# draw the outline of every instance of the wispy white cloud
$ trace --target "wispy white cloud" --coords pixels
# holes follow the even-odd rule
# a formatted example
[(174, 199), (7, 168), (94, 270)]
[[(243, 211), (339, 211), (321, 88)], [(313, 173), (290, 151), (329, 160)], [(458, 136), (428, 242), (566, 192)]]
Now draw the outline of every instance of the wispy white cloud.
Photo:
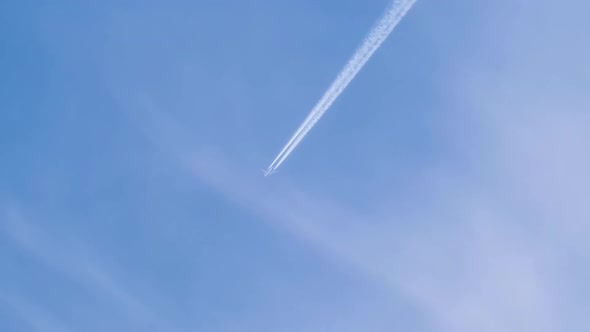
[[(589, 78), (577, 74), (590, 68), (589, 58), (575, 57), (575, 62), (568, 62), (568, 40), (560, 37), (587, 27), (581, 18), (572, 21), (562, 6), (549, 1), (538, 3), (535, 11), (504, 11), (513, 4), (501, 1), (489, 17), (490, 33), (477, 51), (487, 55), (486, 59), (461, 64), (446, 89), (456, 109), (449, 114), (446, 125), (450, 143), (459, 148), (460, 164), (453, 166), (434, 165), (426, 172), (410, 175), (420, 190), (391, 189), (397, 193), (375, 192), (374, 209), (383, 213), (370, 215), (308, 190), (300, 183), (290, 183), (283, 179), (263, 185), (237, 168), (228, 156), (199, 148), (177, 149), (190, 139), (178, 143), (169, 138), (183, 131), (179, 125), (172, 131), (154, 131), (152, 137), (166, 151), (175, 150), (173, 154), (198, 180), (223, 194), (235, 204), (256, 214), (271, 223), (290, 230), (326, 254), (353, 267), (360, 273), (381, 286), (393, 296), (404, 294), (405, 300), (416, 303), (431, 317), (433, 324), (443, 331), (541, 331), (584, 330), (583, 310), (590, 302), (574, 290), (586, 284), (575, 270), (588, 263), (586, 238), (590, 235), (589, 168), (590, 120), (587, 115)], [(531, 42), (531, 29), (544, 23), (538, 17), (552, 17), (553, 29), (548, 37)], [(393, 205), (386, 197), (397, 197), (409, 192), (416, 198), (403, 214), (388, 207)], [(587, 4), (571, 1), (580, 12)], [(501, 19), (506, 23), (500, 30), (495, 23)], [(420, 196), (429, 196), (428, 201), (420, 200)]]
[(24, 322), (34, 331), (43, 332), (68, 332), (73, 330), (68, 328), (67, 328), (65, 324), (45, 310), (23, 300), (19, 298), (11, 297), (5, 293), (0, 296), (0, 304), (9, 308), (8, 312), (14, 317)]
[[(131, 322), (135, 326), (168, 331), (176, 329), (166, 320), (148, 303), (130, 292), (115, 276), (112, 270), (93, 252), (89, 246), (76, 237), (66, 234), (62, 234), (59, 239), (52, 237), (36, 223), (30, 222), (32, 212), (14, 204), (5, 207), (3, 212), (4, 218), (0, 228), (9, 238), (17, 249), (31, 256), (58, 274), (84, 287), (92, 294), (109, 306), (113, 306), (127, 322)], [(33, 321), (43, 324), (50, 321), (41, 309), (23, 305), (17, 305), (16, 308), (39, 318)], [(18, 303), (25, 303), (23, 298)]]

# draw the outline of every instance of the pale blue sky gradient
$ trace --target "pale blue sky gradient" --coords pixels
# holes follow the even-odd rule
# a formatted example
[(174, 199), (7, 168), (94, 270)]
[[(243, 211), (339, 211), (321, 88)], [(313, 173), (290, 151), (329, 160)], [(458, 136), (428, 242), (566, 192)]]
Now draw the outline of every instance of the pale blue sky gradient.
[(303, 1), (104, 1), (100, 2), (9, 0), (0, 5), (0, 331), (213, 331), (333, 331), (516, 332), (588, 331), (590, 327), (590, 244), (590, 45), (590, 2), (579, 0), (419, 1), (276, 175), (264, 178), (259, 169), (266, 167), (314, 105), (385, 8), (389, 0)]

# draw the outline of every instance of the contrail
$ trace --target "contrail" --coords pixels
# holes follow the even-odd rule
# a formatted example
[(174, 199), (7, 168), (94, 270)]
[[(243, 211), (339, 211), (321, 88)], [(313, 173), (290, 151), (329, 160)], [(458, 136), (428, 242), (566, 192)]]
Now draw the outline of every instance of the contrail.
[(284, 147), (267, 169), (266, 174), (271, 174), (279, 167), (333, 103), (358, 73), (374, 53), (386, 39), (393, 30), (414, 4), (417, 0), (394, 0), (382, 18), (376, 23), (374, 27), (328, 89)]

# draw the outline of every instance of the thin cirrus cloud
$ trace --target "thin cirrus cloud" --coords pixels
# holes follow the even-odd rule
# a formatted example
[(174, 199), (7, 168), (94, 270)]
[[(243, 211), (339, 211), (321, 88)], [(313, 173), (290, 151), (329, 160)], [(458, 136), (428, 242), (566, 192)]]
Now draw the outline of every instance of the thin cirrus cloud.
[[(441, 83), (441, 89), (456, 108), (449, 111), (443, 124), (450, 143), (458, 150), (459, 163), (451, 165), (434, 165), (425, 172), (409, 174), (418, 189), (391, 188), (395, 195), (381, 189), (375, 193), (374, 208), (381, 214), (369, 216), (351, 206), (342, 207), (334, 197), (328, 202), (322, 194), (306, 189), (305, 183), (285, 180), (269, 193), (232, 166), (231, 158), (201, 155), (196, 158), (178, 157), (188, 164), (199, 183), (205, 183), (227, 197), (231, 202), (297, 234), (336, 260), (345, 262), (367, 278), (395, 294), (399, 292), (429, 315), (433, 325), (444, 331), (582, 331), (587, 325), (584, 310), (590, 303), (583, 295), (587, 289), (582, 266), (588, 266), (586, 237), (590, 234), (588, 197), (590, 160), (588, 156), (590, 137), (589, 117), (584, 109), (590, 102), (587, 92), (590, 76), (584, 76), (590, 66), (589, 47), (575, 42), (590, 31), (582, 14), (589, 6), (583, 1), (570, 1), (571, 7), (564, 7), (548, 0), (536, 4), (535, 11), (518, 11), (521, 2), (499, 2), (490, 8), (489, 15), (479, 26), (482, 35), (471, 59), (452, 66), (456, 70)], [(397, 206), (386, 197), (399, 197), (401, 192), (411, 194), (410, 206), (403, 214), (389, 206)], [(535, 31), (547, 31), (545, 38), (534, 39)], [(170, 135), (161, 133), (152, 137), (156, 142)], [(499, 28), (495, 23), (501, 18), (505, 24)], [(577, 54), (570, 54), (571, 47), (576, 47)]]
[[(590, 47), (580, 41), (590, 34), (586, 13), (590, 10), (589, 2), (569, 0), (565, 4), (543, 0), (530, 7), (528, 0), (491, 1), (481, 18), (468, 27), (476, 38), (447, 43), (459, 34), (453, 20), (437, 13), (425, 19), (421, 15), (437, 4), (424, 5), (408, 31), (432, 35), (431, 55), (441, 60), (437, 73), (423, 73), (437, 88), (436, 114), (415, 108), (420, 117), (437, 124), (433, 137), (439, 137), (443, 158), (427, 158), (431, 150), (418, 151), (409, 164), (421, 166), (402, 170), (403, 182), (383, 181), (386, 185), (363, 183), (363, 175), (338, 167), (328, 170), (350, 188), (348, 193), (337, 192), (326, 183), (291, 173), (266, 182), (246, 165), (260, 159), (260, 152), (239, 135), (227, 141), (204, 140), (193, 121), (176, 121), (179, 109), (199, 113), (199, 123), (212, 127), (207, 110), (221, 114), (219, 128), (231, 125), (223, 107), (197, 107), (191, 102), (169, 104), (177, 96), (177, 75), (164, 82), (169, 89), (124, 70), (130, 65), (156, 70), (162, 57), (150, 58), (163, 40), (176, 40), (165, 28), (170, 16), (161, 14), (160, 7), (151, 8), (160, 25), (135, 10), (128, 11), (133, 31), (123, 24), (112, 29), (118, 51), (125, 46), (133, 63), (118, 63), (120, 53), (97, 47), (111, 56), (104, 72), (120, 109), (129, 112), (131, 143), (113, 133), (124, 149), (110, 165), (120, 177), (103, 173), (98, 165), (91, 177), (102, 184), (118, 183), (103, 189), (105, 196), (115, 196), (116, 204), (106, 205), (92, 194), (93, 212), (119, 207), (125, 214), (110, 231), (120, 231), (120, 226), (133, 227), (119, 246), (99, 243), (111, 256), (97, 255), (91, 232), (65, 234), (76, 221), (69, 215), (77, 204), (70, 196), (62, 196), (63, 216), (44, 215), (42, 206), (55, 201), (36, 202), (35, 196), (18, 198), (32, 203), (13, 215), (2, 215), (0, 234), (9, 253), (22, 260), (12, 265), (16, 278), (7, 280), (0, 299), (4, 313), (20, 315), (38, 330), (100, 330), (101, 323), (115, 331), (141, 326), (156, 331), (174, 331), (179, 324), (185, 330), (232, 331), (286, 330), (291, 331), (354, 330), (471, 331), (588, 331), (588, 260), (590, 164), (589, 91)], [(343, 268), (328, 273), (329, 280), (345, 275), (335, 289), (341, 293), (352, 290), (340, 308), (340, 300), (315, 294), (303, 299), (296, 296), (314, 288), (325, 271), (305, 262), (293, 282), (288, 257), (300, 256), (318, 256)], [(35, 291), (35, 284), (22, 278), (30, 265), (49, 274), (38, 285), (66, 280), (64, 292), (83, 292), (99, 304), (86, 303), (78, 308), (88, 316), (70, 315), (73, 299), (48, 299)], [(280, 234), (303, 240), (288, 256), (262, 246), (251, 258), (246, 250)], [(369, 166), (392, 165), (413, 157), (391, 153), (390, 142), (381, 142)], [(133, 264), (105, 264), (126, 261), (117, 254), (129, 249), (127, 241), (134, 241), (143, 250), (127, 253), (131, 260), (146, 260), (155, 267), (145, 273)], [(285, 270), (260, 271), (257, 260), (268, 254), (289, 266)], [(251, 230), (256, 219), (278, 228), (277, 232), (245, 234), (234, 229), (237, 224)], [(167, 268), (173, 270), (157, 282), (162, 288), (143, 287), (143, 278)], [(249, 268), (214, 269), (233, 264), (219, 250), (246, 253), (237, 257)], [(159, 241), (169, 229), (173, 241), (140, 243), (132, 234), (148, 232)], [(207, 241), (213, 237), (215, 245), (208, 248), (185, 245), (170, 251), (170, 243)], [(152, 143), (157, 152), (144, 159), (132, 154), (139, 145)], [(389, 179), (400, 170), (392, 166), (374, 171), (376, 179)], [(185, 72), (173, 49), (166, 49), (169, 67)], [(268, 301), (258, 291), (276, 294), (276, 281), (292, 289)], [(405, 97), (429, 98), (422, 84), (408, 85), (416, 90)], [(133, 177), (127, 195), (119, 196), (121, 177)], [(377, 94), (375, 106), (388, 114), (389, 100)], [(172, 264), (158, 265), (154, 253), (177, 258)], [(86, 191), (66, 185), (79, 177), (57, 182), (77, 196)], [(143, 104), (134, 103), (136, 96), (146, 96), (154, 107), (147, 113)], [(180, 30), (192, 36), (189, 23), (195, 22), (192, 11)], [(254, 280), (247, 294), (240, 294), (242, 278)], [(199, 47), (195, 54), (182, 53), (184, 62), (198, 61)], [(195, 285), (211, 291), (181, 296)], [(405, 317), (391, 321), (392, 312), (403, 306)], [(154, 47), (145, 49), (134, 39), (160, 37), (145, 43)], [(231, 212), (226, 220), (218, 217), (216, 208)], [(225, 76), (215, 73), (198, 77), (204, 81)], [(194, 212), (211, 202), (211, 214)], [(149, 225), (144, 216), (148, 213), (161, 224)], [(230, 152), (238, 150), (252, 158), (241, 159)], [(280, 327), (296, 320), (300, 325), (271, 329), (269, 325)], [(194, 84), (185, 84), (190, 96), (195, 95)], [(179, 281), (178, 293), (165, 286)], [(158, 33), (144, 34), (148, 26), (155, 26)], [(392, 95), (388, 80), (381, 93)], [(209, 272), (210, 279), (199, 279), (199, 271)], [(144, 141), (134, 124), (150, 137)], [(298, 311), (313, 306), (314, 315)], [(117, 316), (107, 322), (100, 313)], [(294, 316), (280, 316), (289, 307)], [(245, 128), (264, 130), (249, 122)], [(400, 132), (400, 142), (412, 140)], [(45, 167), (48, 158), (35, 161)], [(349, 181), (361, 184), (365, 187), (350, 186)], [(132, 165), (127, 173), (120, 165)], [(231, 290), (224, 286), (237, 280)], [(186, 275), (185, 283), (174, 278)], [(356, 204), (355, 198), (371, 204)], [(375, 292), (361, 290), (366, 285)]]
[[(76, 241), (57, 240), (35, 222), (30, 222), (26, 211), (12, 203), (4, 212), (5, 219), (0, 228), (8, 237), (14, 246), (38, 261), (42, 265), (46, 266), (53, 272), (82, 286), (92, 294), (112, 306), (130, 324), (137, 326), (151, 326), (164, 330), (175, 330), (168, 321), (164, 319), (144, 300), (129, 292), (129, 287), (124, 286), (115, 276), (112, 270), (101, 262), (99, 257), (90, 253), (89, 247)], [(41, 308), (32, 307), (26, 303), (26, 298), (21, 298), (15, 295), (8, 299), (8, 305), (18, 312), (34, 327), (46, 326), (48, 331), (66, 331), (66, 325)]]

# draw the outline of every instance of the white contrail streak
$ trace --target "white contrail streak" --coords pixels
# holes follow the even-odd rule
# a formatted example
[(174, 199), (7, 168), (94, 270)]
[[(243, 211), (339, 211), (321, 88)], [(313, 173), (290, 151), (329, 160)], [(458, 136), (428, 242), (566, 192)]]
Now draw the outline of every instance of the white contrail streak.
[(331, 85), (317, 104), (313, 108), (310, 113), (291, 138), (267, 169), (269, 174), (275, 171), (291, 153), (338, 97), (358, 73), (374, 53), (380, 46), (414, 4), (417, 0), (394, 0), (385, 14), (377, 23)]

